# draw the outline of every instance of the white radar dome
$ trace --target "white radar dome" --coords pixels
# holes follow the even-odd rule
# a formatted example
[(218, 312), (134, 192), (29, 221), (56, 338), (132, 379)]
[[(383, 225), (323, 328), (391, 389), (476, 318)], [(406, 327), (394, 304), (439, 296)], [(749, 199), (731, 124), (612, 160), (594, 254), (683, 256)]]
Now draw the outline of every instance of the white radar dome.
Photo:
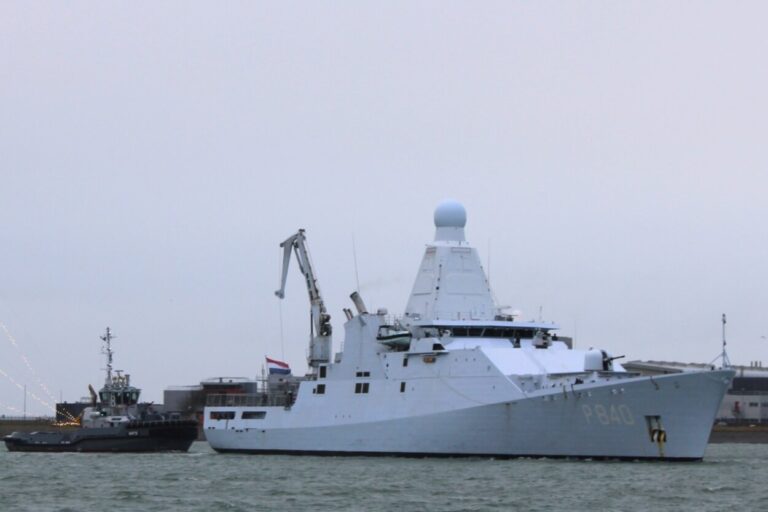
[(434, 223), (437, 228), (449, 227), (456, 228), (464, 228), (466, 224), (466, 211), (463, 205), (457, 201), (449, 199), (441, 202), (435, 210), (434, 217)]

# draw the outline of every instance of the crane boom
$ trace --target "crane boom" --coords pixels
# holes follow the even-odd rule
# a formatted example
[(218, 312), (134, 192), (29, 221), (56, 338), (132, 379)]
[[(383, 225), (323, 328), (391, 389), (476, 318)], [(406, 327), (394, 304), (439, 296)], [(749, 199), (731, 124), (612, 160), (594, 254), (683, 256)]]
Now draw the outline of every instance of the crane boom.
[(296, 233), (287, 238), (280, 246), (283, 250), (283, 259), (280, 289), (274, 293), (282, 300), (285, 296), (285, 289), (287, 274), (292, 252), (296, 255), (298, 267), (305, 280), (310, 302), (310, 313), (311, 317), (310, 332), (310, 353), (308, 359), (310, 368), (316, 368), (318, 364), (330, 362), (330, 356), (332, 328), (330, 322), (331, 318), (327, 311), (322, 298), (312, 266), (306, 242), (305, 229), (300, 229)]

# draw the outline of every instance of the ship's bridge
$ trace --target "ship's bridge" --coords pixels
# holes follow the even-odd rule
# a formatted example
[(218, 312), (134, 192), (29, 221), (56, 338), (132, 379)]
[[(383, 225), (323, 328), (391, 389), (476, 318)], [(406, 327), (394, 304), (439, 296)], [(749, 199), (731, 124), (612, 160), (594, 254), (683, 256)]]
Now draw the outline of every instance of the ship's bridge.
[(551, 331), (558, 330), (559, 326), (553, 323), (539, 322), (483, 321), (460, 321), (444, 320), (438, 321), (434, 320), (429, 322), (419, 321), (411, 322), (410, 325), (415, 328), (428, 329), (438, 329), (441, 333), (456, 337), (487, 337), (510, 338), (519, 337), (523, 339), (533, 338), (538, 333), (547, 334)]
[(99, 392), (99, 396), (100, 400), (103, 404), (107, 404), (111, 406), (128, 405), (137, 405), (141, 390), (132, 386), (127, 387), (117, 388), (102, 388)]
[(550, 346), (555, 342), (561, 342), (568, 348), (572, 348), (572, 340), (568, 337), (559, 337), (555, 331), (560, 327), (552, 323), (536, 322), (484, 321), (442, 321), (438, 322), (418, 322), (410, 324), (410, 330), (415, 338), (439, 338), (446, 349), (467, 345), (465, 340), (470, 339), (474, 341), (491, 340), (504, 340), (506, 344), (493, 343), (494, 346), (509, 346), (518, 348), (522, 346), (529, 346), (537, 348), (545, 348)]
[(113, 406), (119, 406), (123, 405), (128, 406), (137, 404), (140, 396), (141, 390), (135, 387), (130, 384), (130, 375), (124, 375), (119, 370), (115, 376), (110, 375), (105, 384), (99, 391), (99, 398), (102, 404)]

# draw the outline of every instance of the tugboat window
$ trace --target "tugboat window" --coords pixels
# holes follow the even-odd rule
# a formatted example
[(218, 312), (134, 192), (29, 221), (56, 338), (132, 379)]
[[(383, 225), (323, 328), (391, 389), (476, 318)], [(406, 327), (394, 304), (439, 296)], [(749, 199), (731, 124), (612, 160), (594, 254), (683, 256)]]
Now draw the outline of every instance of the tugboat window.
[(264, 419), (266, 415), (266, 411), (244, 411), (242, 414), (242, 419)]

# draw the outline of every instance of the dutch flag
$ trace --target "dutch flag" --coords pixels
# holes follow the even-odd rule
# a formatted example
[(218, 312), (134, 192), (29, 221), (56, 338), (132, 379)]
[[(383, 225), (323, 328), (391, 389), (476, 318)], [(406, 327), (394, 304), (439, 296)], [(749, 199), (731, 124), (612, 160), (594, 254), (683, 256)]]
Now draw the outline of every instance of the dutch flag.
[(270, 375), (275, 374), (281, 374), (286, 375), (291, 374), (291, 370), (288, 364), (284, 362), (276, 360), (266, 357), (268, 371)]

